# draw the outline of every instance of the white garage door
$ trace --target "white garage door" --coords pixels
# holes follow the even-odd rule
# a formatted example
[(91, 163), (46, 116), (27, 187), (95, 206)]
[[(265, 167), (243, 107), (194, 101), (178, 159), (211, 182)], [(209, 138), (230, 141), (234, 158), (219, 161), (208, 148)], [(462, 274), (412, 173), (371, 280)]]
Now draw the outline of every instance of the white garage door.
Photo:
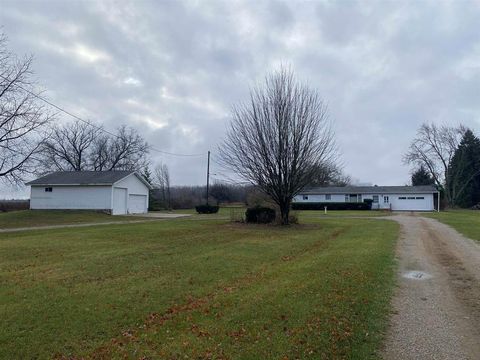
[(432, 200), (431, 196), (419, 195), (401, 196), (395, 197), (392, 202), (392, 210), (407, 211), (429, 211), (433, 210), (432, 207)]
[(113, 215), (126, 214), (127, 210), (126, 202), (127, 200), (127, 189), (123, 188), (114, 188), (113, 210)]
[(145, 195), (129, 195), (129, 210), (128, 208), (129, 213), (134, 213), (132, 214), (139, 213), (146, 213), (147, 211), (147, 196)]

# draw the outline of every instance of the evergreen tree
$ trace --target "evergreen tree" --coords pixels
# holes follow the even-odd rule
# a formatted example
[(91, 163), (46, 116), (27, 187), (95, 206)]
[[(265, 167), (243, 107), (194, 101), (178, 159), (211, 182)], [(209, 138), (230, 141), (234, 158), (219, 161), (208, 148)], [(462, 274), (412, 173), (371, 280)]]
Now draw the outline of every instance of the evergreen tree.
[(152, 185), (153, 178), (152, 180), (152, 174), (150, 170), (148, 164), (144, 169), (141, 175), (142, 175), (145, 180), (151, 185)]
[(428, 171), (427, 171), (423, 165), (422, 164), (419, 168), (412, 173), (411, 180), (413, 186), (428, 185), (434, 185), (435, 181)]
[(480, 203), (480, 141), (471, 130), (467, 130), (464, 135), (449, 165), (449, 173), (451, 188), (455, 205), (462, 207), (470, 207), (476, 204)]

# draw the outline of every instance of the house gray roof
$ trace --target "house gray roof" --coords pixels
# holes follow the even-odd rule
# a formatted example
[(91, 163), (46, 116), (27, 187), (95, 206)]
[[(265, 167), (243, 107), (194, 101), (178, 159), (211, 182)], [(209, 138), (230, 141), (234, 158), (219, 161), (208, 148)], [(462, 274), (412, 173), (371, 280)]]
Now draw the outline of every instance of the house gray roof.
[(438, 191), (436, 187), (432, 185), (427, 185), (423, 186), (356, 186), (334, 187), (318, 187), (314, 188), (306, 189), (299, 194), (390, 194), (417, 193), (437, 193)]
[(134, 173), (138, 178), (148, 186), (148, 183), (139, 175), (134, 171), (57, 171), (59, 172), (54, 172), (25, 184), (28, 185), (112, 185), (122, 179)]

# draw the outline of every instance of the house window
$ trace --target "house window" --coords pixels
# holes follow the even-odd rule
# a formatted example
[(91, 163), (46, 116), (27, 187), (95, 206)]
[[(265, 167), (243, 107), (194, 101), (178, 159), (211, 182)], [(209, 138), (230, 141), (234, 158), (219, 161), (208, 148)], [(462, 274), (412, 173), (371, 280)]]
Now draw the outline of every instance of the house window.
[(326, 194), (325, 196), (325, 200), (331, 200), (331, 195), (330, 194)]
[(406, 197), (399, 197), (399, 200), (406, 200)]
[(362, 195), (360, 194), (358, 194), (358, 202), (362, 202)]
[(389, 203), (389, 196), (383, 196), (384, 203)]
[(373, 195), (373, 203), (378, 203), (379, 201), (379, 196), (377, 195)]
[(303, 195), (303, 200), (308, 200), (308, 195)]
[(409, 197), (406, 199), (415, 199), (415, 197)]
[(350, 197), (347, 193), (345, 196), (345, 202), (350, 202)]
[(46, 187), (45, 190), (45, 192), (52, 192), (52, 187)]
[(422, 200), (425, 198), (423, 197), (416, 197), (417, 200)]

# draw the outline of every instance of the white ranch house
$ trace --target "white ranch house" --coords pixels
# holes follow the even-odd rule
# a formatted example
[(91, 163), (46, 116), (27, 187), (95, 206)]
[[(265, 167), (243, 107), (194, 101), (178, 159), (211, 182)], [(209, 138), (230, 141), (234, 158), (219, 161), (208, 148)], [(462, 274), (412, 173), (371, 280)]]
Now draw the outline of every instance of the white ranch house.
[(104, 211), (114, 215), (147, 213), (150, 186), (142, 176), (133, 171), (70, 171), (66, 172), (55, 172), (37, 179), (26, 184), (31, 186), (30, 209), (93, 210)]
[(363, 202), (365, 198), (373, 200), (372, 209), (389, 209), (395, 211), (432, 211), (439, 210), (439, 193), (435, 186), (427, 185), (429, 186), (356, 186), (334, 187), (322, 187), (307, 189), (294, 197), (293, 201), (297, 203), (320, 202), (320, 203), (357, 202)]

